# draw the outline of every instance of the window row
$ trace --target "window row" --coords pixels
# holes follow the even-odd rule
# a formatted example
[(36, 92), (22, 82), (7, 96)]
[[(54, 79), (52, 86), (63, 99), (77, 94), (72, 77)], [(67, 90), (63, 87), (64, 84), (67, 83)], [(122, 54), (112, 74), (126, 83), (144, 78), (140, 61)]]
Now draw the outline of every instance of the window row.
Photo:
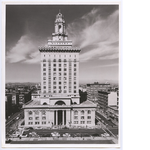
[[(29, 120), (33, 120), (33, 117), (29, 117)], [(39, 117), (35, 117), (35, 120), (39, 120)], [(42, 117), (42, 120), (46, 120), (46, 117)]]
[[(78, 110), (74, 111), (74, 115), (78, 115), (78, 111), (76, 111)], [(81, 112), (81, 115), (84, 115), (85, 111), (83, 109)], [(91, 114), (91, 110), (88, 110), (87, 113), (90, 114)]]
[[(58, 62), (67, 62), (67, 60), (65, 59), (61, 60), (63, 59), (58, 59)], [(77, 60), (76, 59), (72, 60), (69, 59), (68, 61), (72, 61), (76, 62)], [(57, 60), (55, 59), (53, 59), (53, 62), (57, 62)], [(43, 59), (43, 62), (46, 62), (46, 59)], [(50, 61), (49, 59), (48, 61)]]
[[(80, 124), (85, 124), (85, 121), (80, 121)], [(78, 121), (74, 121), (74, 124), (79, 124), (79, 122)], [(87, 121), (87, 124), (91, 124), (91, 121)]]
[[(78, 116), (74, 116), (74, 119), (78, 119)], [(91, 119), (91, 116), (87, 116), (87, 119)], [(83, 116), (81, 116), (81, 119), (85, 119), (85, 117)]]
[[(33, 125), (33, 122), (28, 122), (28, 125)], [(35, 126), (36, 125), (40, 124), (40, 122), (35, 122)], [(43, 121), (42, 124), (46, 124), (46, 121)]]
[[(58, 84), (62, 84), (62, 81), (61, 83), (59, 80)], [(58, 83), (54, 82), (52, 83), (55, 85)], [(67, 84), (67, 82), (63, 82), (64, 83), (63, 84)], [(76, 82), (73, 83), (76, 85)]]
[[(35, 116), (36, 115), (39, 115), (39, 111), (34, 111)], [(46, 111), (41, 111), (42, 116), (43, 115), (46, 115)], [(29, 111), (28, 114), (31, 115), (34, 113), (31, 111)]]

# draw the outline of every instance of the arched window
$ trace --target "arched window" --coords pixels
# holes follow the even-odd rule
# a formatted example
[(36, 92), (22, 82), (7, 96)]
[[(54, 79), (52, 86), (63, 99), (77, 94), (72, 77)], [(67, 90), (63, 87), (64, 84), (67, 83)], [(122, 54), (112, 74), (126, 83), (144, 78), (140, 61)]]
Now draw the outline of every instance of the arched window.
[(61, 101), (58, 101), (54, 104), (57, 105), (66, 105), (65, 102)]
[(74, 112), (74, 115), (78, 115), (78, 111), (76, 109)]
[(91, 112), (92, 111), (88, 110), (88, 114), (91, 114)]
[(84, 110), (82, 110), (81, 113), (81, 115), (84, 115)]
[(45, 101), (43, 104), (44, 105), (48, 105)]

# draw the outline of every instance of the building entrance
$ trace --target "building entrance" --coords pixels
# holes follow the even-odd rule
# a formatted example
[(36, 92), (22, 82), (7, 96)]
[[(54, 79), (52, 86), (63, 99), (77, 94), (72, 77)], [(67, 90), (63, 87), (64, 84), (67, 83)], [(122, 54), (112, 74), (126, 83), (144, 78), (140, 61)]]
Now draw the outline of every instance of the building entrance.
[(62, 110), (58, 110), (58, 125), (62, 125), (63, 122), (61, 121), (63, 121)]
[(66, 125), (66, 110), (57, 110), (55, 111), (54, 112), (54, 125)]

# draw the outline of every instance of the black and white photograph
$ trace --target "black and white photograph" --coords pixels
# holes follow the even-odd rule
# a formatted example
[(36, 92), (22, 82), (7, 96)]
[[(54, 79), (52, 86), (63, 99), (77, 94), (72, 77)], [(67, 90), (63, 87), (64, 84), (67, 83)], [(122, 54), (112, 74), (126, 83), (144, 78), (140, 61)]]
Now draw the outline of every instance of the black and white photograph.
[(120, 3), (76, 4), (53, 4), (49, 3), (45, 4), (26, 4), (14, 4), (5, 4), (5, 50), (5, 87), (4, 91), (5, 96), (4, 105), (5, 131), (4, 139), (5, 147), (52, 147), (56, 145), (59, 147), (68, 146), (80, 147), (81, 145), (85, 147), (120, 147), (120, 106), (121, 100), (119, 97), (119, 53), (120, 49), (119, 46), (120, 42), (119, 38), (120, 16)]

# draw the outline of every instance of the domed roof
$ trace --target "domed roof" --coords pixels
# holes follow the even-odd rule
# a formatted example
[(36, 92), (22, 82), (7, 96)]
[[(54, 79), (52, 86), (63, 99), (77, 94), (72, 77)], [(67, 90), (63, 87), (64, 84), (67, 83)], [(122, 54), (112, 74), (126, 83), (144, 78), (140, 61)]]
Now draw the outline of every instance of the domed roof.
[(56, 18), (55, 22), (61, 22), (65, 23), (64, 17), (60, 11), (59, 12), (56, 16)]

